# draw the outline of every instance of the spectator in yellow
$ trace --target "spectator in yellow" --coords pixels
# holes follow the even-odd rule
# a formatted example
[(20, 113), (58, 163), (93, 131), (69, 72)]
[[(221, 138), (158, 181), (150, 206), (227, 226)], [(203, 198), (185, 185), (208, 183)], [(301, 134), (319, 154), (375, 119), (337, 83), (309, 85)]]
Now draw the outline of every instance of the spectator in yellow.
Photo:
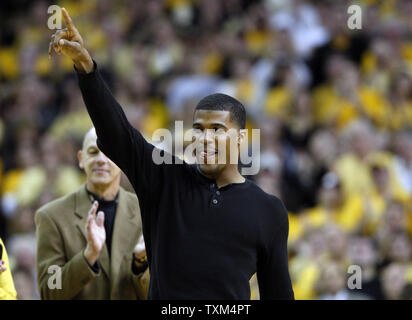
[(362, 198), (357, 195), (352, 195), (349, 197), (345, 197), (343, 193), (340, 181), (336, 173), (330, 172), (323, 176), (319, 193), (319, 205), (304, 212), (301, 219), (305, 228), (319, 228), (324, 226), (331, 222), (336, 224), (346, 232), (356, 232), (360, 227), (363, 217), (363, 207)]
[(7, 252), (3, 243), (2, 239), (0, 237), (0, 300), (17, 300), (17, 295), (11, 273), (8, 259)]
[(382, 159), (376, 158), (370, 161), (371, 168), (370, 168), (373, 181), (373, 186), (370, 192), (365, 195), (365, 208), (364, 231), (371, 236), (374, 233), (381, 222), (388, 203), (392, 200), (403, 202), (406, 206), (410, 199), (409, 195), (401, 189), (394, 179), (391, 179), (390, 171), (385, 163)]
[(400, 72), (395, 74), (392, 80), (391, 85), (389, 92), (389, 102), (390, 102), (388, 110), (386, 112), (385, 122), (386, 126), (389, 130), (396, 131), (408, 128), (412, 125), (412, 102), (410, 97), (410, 93), (412, 89), (412, 80), (410, 76), (405, 72), (400, 71)]
[(329, 60), (327, 68), (330, 81), (325, 85), (318, 87), (314, 92), (314, 112), (317, 122), (324, 125), (329, 124), (334, 126), (338, 129), (343, 128), (361, 116), (371, 120), (376, 126), (382, 126), (385, 121), (387, 106), (387, 102), (384, 97), (377, 91), (362, 84), (359, 73), (356, 67), (353, 63), (338, 56), (334, 56)]
[(362, 121), (356, 121), (350, 125), (345, 133), (349, 149), (336, 160), (333, 166), (334, 171), (336, 171), (341, 181), (345, 196), (356, 194), (364, 195), (372, 190), (373, 184), (370, 168), (370, 158), (377, 156), (378, 154), (387, 155), (382, 152), (376, 152), (376, 144), (375, 132), (371, 126), (366, 122)]

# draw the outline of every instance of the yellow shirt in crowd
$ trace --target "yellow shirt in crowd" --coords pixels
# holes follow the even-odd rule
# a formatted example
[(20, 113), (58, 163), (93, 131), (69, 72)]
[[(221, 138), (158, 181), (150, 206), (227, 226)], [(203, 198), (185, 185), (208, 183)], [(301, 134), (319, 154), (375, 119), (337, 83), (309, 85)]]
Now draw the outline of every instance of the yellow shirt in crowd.
[(4, 267), (8, 268), (4, 271), (5, 272), (0, 273), (0, 300), (16, 300), (17, 298), (17, 293), (15, 289), (10, 268), (8, 257), (4, 244), (1, 238), (0, 239), (0, 244), (3, 248), (3, 250), (1, 260), (5, 261)]
[(352, 195), (338, 208), (331, 212), (327, 210), (320, 205), (305, 212), (305, 215), (302, 216), (305, 225), (310, 228), (319, 228), (324, 226), (331, 222), (335, 223), (337, 225), (342, 228), (346, 232), (356, 232), (362, 221), (363, 217), (363, 202), (361, 197), (357, 195)]

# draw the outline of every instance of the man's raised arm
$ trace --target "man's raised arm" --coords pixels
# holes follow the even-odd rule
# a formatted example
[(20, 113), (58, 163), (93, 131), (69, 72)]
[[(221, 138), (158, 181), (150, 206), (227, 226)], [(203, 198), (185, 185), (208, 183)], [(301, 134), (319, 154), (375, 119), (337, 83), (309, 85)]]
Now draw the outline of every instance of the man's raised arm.
[(56, 32), (52, 37), (49, 48), (49, 55), (52, 56), (54, 52), (65, 55), (72, 59), (78, 76), (80, 89), (89, 114), (96, 130), (98, 147), (114, 162), (122, 169), (132, 183), (138, 180), (140, 186), (154, 187), (150, 180), (159, 181), (158, 175), (161, 173), (152, 160), (152, 152), (154, 147), (146, 141), (140, 133), (128, 121), (120, 105), (115, 99), (101, 76), (96, 64), (84, 46), (83, 40), (79, 32), (73, 23), (67, 11), (62, 7), (62, 12), (67, 28)]

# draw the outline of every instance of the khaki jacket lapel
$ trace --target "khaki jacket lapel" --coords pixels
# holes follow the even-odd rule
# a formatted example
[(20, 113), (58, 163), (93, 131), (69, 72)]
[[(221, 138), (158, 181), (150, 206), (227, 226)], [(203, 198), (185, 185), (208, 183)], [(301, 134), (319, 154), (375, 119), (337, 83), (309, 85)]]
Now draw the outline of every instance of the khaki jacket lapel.
[[(141, 223), (138, 219), (138, 209), (139, 211), (138, 201), (130, 201), (124, 189), (120, 188), (118, 202), (113, 230), (112, 238), (111, 261), (111, 275), (110, 279), (112, 284), (112, 288), (117, 287), (113, 284), (118, 281), (121, 263), (123, 262), (126, 255), (132, 257), (133, 249), (137, 243), (138, 237), (141, 232)], [(131, 264), (130, 269), (131, 271)]]
[[(87, 244), (86, 222), (87, 222), (88, 213), (92, 204), (87, 194), (85, 184), (81, 189), (77, 191), (76, 195), (75, 210), (75, 214), (78, 218), (76, 225), (79, 230), (84, 237)], [(109, 277), (110, 275), (110, 261), (107, 247), (105, 242), (98, 261), (105, 274)]]

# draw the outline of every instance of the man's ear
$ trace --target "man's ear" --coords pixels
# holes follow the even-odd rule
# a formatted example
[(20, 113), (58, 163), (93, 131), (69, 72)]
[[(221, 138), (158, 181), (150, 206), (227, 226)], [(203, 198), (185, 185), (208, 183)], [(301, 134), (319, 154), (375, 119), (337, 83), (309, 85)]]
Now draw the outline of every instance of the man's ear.
[(238, 139), (238, 143), (239, 145), (243, 143), (245, 140), (247, 136), (247, 129), (241, 129), (239, 130)]
[(79, 163), (80, 170), (81, 169), (83, 170), (84, 169), (83, 160), (83, 151), (81, 150), (80, 149), (77, 153), (77, 156)]

